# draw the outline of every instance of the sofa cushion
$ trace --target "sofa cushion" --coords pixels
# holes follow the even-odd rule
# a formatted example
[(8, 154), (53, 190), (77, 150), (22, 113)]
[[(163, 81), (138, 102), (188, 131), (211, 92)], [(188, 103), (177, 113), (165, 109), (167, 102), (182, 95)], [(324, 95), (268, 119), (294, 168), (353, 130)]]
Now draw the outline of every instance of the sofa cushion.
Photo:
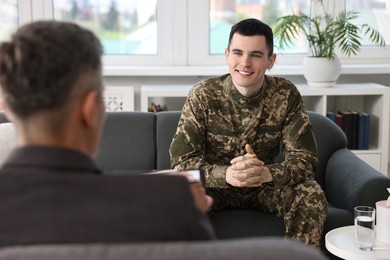
[(309, 259), (313, 260), (322, 259), (326, 259), (320, 252), (312, 247), (293, 241), (280, 238), (255, 238), (253, 239), (242, 239), (219, 241), (157, 243), (121, 244), (50, 245), (19, 246), (0, 249), (0, 259), (17, 260), (50, 260), (54, 259), (59, 260), (117, 260), (121, 259), (142, 260), (200, 260), (213, 260), (217, 259), (230, 260), (246, 260), (265, 259), (272, 260), (287, 259), (294, 260)]
[(326, 220), (324, 226), (324, 232), (323, 237), (328, 232), (336, 228), (337, 228), (345, 226), (354, 225), (354, 221), (353, 214), (349, 211), (348, 210), (335, 207), (332, 204), (328, 203), (328, 212)]
[(181, 113), (180, 111), (169, 111), (167, 112), (161, 112), (156, 114), (156, 137), (157, 153), (157, 157), (156, 166), (158, 170), (167, 169), (171, 169), (170, 160), (169, 149), (174, 135), (176, 131), (178, 123)]
[[(284, 236), (285, 232), (285, 227), (283, 219), (273, 214), (252, 210), (227, 210), (225, 211), (217, 212), (210, 214), (210, 219), (212, 223), (218, 239), (229, 239), (262, 236)], [(334, 207), (332, 204), (329, 204), (327, 217), (324, 224), (324, 228), (321, 241), (321, 247), (325, 252), (325, 237), (326, 233), (336, 228), (344, 226), (353, 225), (353, 214), (347, 210)]]
[(214, 212), (209, 216), (217, 235), (217, 238), (222, 239), (241, 238), (245, 237), (264, 236), (284, 236), (285, 232), (285, 226), (282, 218), (278, 217), (274, 214), (253, 210), (225, 210), (227, 211)]
[(155, 162), (156, 158), (155, 149), (155, 118), (153, 113), (143, 112), (107, 112), (106, 121), (103, 129), (102, 138), (96, 159), (96, 161), (99, 167), (106, 171), (117, 170), (150, 170), (155, 169)]
[[(210, 217), (217, 235), (219, 239), (226, 239), (242, 237), (265, 236), (284, 236), (285, 230), (283, 219), (273, 214), (252, 210), (225, 210), (227, 211), (216, 212), (211, 214)], [(351, 212), (347, 210), (334, 207), (332, 204), (329, 204), (327, 218), (324, 225), (324, 231), (323, 238), (327, 232), (335, 228), (343, 226), (353, 225), (353, 216)]]

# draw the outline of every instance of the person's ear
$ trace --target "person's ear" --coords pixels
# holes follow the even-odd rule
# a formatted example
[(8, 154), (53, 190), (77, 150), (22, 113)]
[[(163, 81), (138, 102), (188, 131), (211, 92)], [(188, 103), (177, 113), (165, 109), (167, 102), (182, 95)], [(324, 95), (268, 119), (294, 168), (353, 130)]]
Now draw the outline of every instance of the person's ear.
[(88, 91), (85, 95), (82, 106), (82, 114), (83, 120), (85, 124), (88, 128), (93, 128), (97, 126), (97, 108), (98, 110), (97, 103), (97, 92), (95, 91)]
[(269, 69), (269, 70), (273, 68), (276, 58), (276, 54), (275, 53), (271, 55), (268, 59), (268, 64), (267, 69)]
[(227, 48), (225, 48), (225, 61), (227, 65), (228, 63), (228, 57), (230, 53), (229, 54), (229, 49)]

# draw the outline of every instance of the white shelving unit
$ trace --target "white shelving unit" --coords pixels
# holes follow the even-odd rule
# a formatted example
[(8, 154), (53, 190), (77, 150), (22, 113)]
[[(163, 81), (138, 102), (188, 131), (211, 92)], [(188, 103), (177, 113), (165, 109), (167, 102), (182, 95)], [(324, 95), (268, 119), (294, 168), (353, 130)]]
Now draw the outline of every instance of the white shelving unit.
[[(183, 102), (182, 103), (183, 106), (185, 97), (188, 95), (189, 91), (192, 86), (188, 85), (173, 85), (175, 86), (169, 85), (144, 85), (142, 86), (141, 87), (141, 111), (147, 112), (150, 105), (153, 100), (153, 98), (181, 98)], [(174, 109), (169, 109), (172, 110)]]
[[(338, 84), (330, 88), (311, 88), (306, 85), (297, 85), (305, 103), (307, 110), (314, 111), (325, 115), (329, 111), (337, 112), (338, 111), (349, 110), (360, 111), (370, 114), (370, 123), (369, 150), (352, 150), (356, 155), (384, 174), (388, 176), (389, 148), (389, 126), (390, 122), (389, 118), (390, 106), (390, 87), (372, 83), (362, 83), (360, 84)], [(179, 85), (175, 86), (153, 85), (141, 86), (141, 111), (148, 111), (148, 107), (154, 98), (159, 98), (163, 97), (170, 98), (181, 98), (183, 102), (189, 91), (191, 86)]]
[(369, 150), (352, 150), (356, 155), (384, 174), (388, 176), (389, 144), (389, 137), (390, 88), (382, 85), (370, 83), (362, 83), (360, 84), (338, 84), (331, 88), (316, 89), (308, 87), (307, 85), (296, 85), (300, 91), (308, 110), (315, 111), (325, 115), (327, 111), (338, 112), (336, 111), (351, 110), (364, 112), (370, 114), (370, 125)]

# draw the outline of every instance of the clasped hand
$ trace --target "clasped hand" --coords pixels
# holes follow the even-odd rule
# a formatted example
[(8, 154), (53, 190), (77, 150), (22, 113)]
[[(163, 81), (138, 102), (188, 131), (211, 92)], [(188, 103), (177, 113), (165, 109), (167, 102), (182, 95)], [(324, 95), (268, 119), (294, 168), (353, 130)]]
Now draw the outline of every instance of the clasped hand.
[(260, 186), (264, 183), (273, 181), (273, 178), (268, 168), (264, 166), (264, 162), (257, 158), (249, 144), (245, 145), (246, 154), (242, 156), (238, 156), (231, 160), (231, 166), (227, 169), (226, 174), (226, 182), (231, 185), (237, 187), (256, 187)]

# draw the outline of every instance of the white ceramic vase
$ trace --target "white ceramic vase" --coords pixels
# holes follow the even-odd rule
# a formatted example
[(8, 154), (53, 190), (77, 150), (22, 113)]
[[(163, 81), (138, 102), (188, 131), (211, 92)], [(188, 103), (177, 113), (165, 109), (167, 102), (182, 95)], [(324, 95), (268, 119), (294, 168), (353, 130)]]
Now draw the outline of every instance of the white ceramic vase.
[(306, 56), (303, 61), (303, 74), (309, 86), (315, 88), (325, 88), (334, 86), (341, 73), (341, 65), (340, 61), (338, 57), (336, 57), (332, 60), (328, 60), (327, 58), (317, 57), (310, 57)]

